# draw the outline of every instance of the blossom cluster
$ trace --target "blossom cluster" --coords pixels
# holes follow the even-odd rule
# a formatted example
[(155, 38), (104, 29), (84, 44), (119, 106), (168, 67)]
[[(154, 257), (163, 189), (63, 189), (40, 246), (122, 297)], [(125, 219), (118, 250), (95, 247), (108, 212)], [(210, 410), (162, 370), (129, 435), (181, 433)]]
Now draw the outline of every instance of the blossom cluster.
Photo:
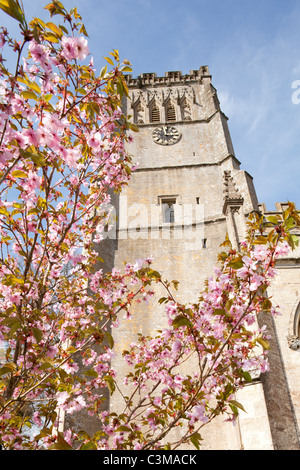
[[(131, 303), (138, 294), (142, 286), (125, 281), (137, 274), (129, 268), (124, 276), (116, 272), (107, 277), (103, 274), (97, 253), (94, 249), (94, 238), (98, 243), (102, 240), (107, 217), (105, 209), (110, 201), (109, 190), (119, 191), (129, 180), (131, 161), (124, 144), (128, 137), (128, 125), (122, 117), (120, 88), (125, 89), (124, 78), (117, 69), (120, 65), (118, 54), (114, 51), (115, 69), (96, 75), (86, 36), (78, 35), (77, 13), (68, 14), (61, 10), (68, 19), (71, 31), (37, 19), (26, 30), (22, 44), (11, 39), (6, 30), (1, 31), (0, 45), (3, 49), (12, 47), (18, 56), (15, 75), (6, 69), (3, 60), (0, 75), (0, 250), (0, 344), (5, 346), (5, 359), (0, 370), (0, 413), (3, 417), (0, 426), (0, 442), (8, 448), (25, 448), (49, 437), (50, 424), (55, 427), (58, 407), (69, 414), (89, 406), (95, 411), (103, 399), (94, 392), (108, 385), (104, 377), (114, 377), (110, 365), (112, 341), (108, 325), (117, 318), (117, 313)], [(82, 355), (82, 365), (93, 371), (84, 378), (79, 377), (78, 354)], [(39, 429), (49, 429), (35, 437), (23, 431), (33, 423)], [(102, 344), (105, 338), (108, 344), (97, 354), (93, 348), (94, 344)], [(87, 397), (81, 396), (84, 388)]]
[[(243, 251), (239, 256), (239, 264), (231, 267), (237, 253), (233, 251), (226, 259), (222, 266), (215, 269), (215, 276), (210, 278), (198, 304), (183, 305), (170, 296), (165, 301), (165, 312), (168, 326), (155, 337), (147, 337), (140, 335), (138, 342), (132, 343), (123, 356), (131, 372), (125, 377), (123, 395), (127, 395), (126, 388), (133, 390), (131, 397), (132, 405), (123, 409), (127, 410), (125, 422), (128, 427), (132, 421), (151, 430), (147, 436), (157, 448), (162, 448), (165, 444), (166, 429), (171, 428), (174, 424), (187, 423), (188, 431), (179, 438), (177, 444), (184, 442), (188, 435), (194, 434), (221, 412), (227, 414), (227, 420), (235, 420), (242, 405), (236, 402), (235, 397), (236, 392), (251, 380), (251, 373), (260, 374), (266, 372), (269, 368), (267, 353), (269, 336), (265, 326), (259, 327), (257, 321), (257, 314), (266, 307), (267, 298), (264, 294), (275, 274), (274, 263), (279, 256), (288, 254), (290, 248), (287, 242), (277, 244), (275, 249), (268, 245), (257, 245), (249, 250), (249, 242), (245, 241)], [(147, 449), (149, 444), (140, 434), (135, 443), (136, 448)], [(122, 434), (122, 448), (130, 444), (130, 432)], [(267, 305), (272, 316), (280, 313), (278, 307)], [(114, 429), (116, 434), (121, 423), (117, 422)], [(119, 441), (113, 444), (121, 449)], [(140, 413), (141, 406), (145, 409), (144, 414)]]
[[(19, 3), (11, 1), (5, 8), (19, 21), (24, 39), (22, 43), (12, 40), (4, 28), (0, 34), (0, 48), (12, 47), (17, 56), (16, 73), (9, 73), (1, 57), (0, 84), (0, 340), (5, 346), (0, 371), (0, 444), (6, 449), (37, 449), (41, 447), (52, 449), (160, 449), (167, 444), (170, 431), (179, 426), (184, 430), (173, 444), (173, 448), (190, 440), (199, 449), (200, 429), (221, 413), (234, 420), (241, 405), (234, 400), (236, 391), (250, 380), (253, 369), (263, 372), (268, 369), (267, 359), (268, 339), (267, 330), (257, 327), (256, 318), (260, 311), (277, 312), (267, 295), (267, 288), (275, 273), (275, 259), (287, 253), (294, 240), (287, 230), (300, 219), (291, 205), (281, 221), (275, 220), (268, 234), (257, 239), (255, 234), (263, 232), (261, 219), (253, 220), (249, 233), (239, 252), (233, 250), (229, 243), (214, 276), (208, 280), (199, 302), (183, 305), (172, 295), (171, 286), (152, 266), (152, 259), (129, 260), (123, 270), (113, 269), (106, 273), (95, 246), (103, 240), (109, 220), (110, 194), (121, 190), (128, 182), (132, 168), (131, 158), (124, 145), (131, 138), (128, 131), (134, 128), (121, 111), (122, 96), (129, 93), (122, 72), (128, 70), (128, 60), (121, 64), (116, 49), (107, 61), (115, 67), (108, 73), (106, 65), (97, 76), (77, 10), (66, 11), (60, 1), (46, 6), (52, 15), (61, 15), (71, 29), (35, 18), (28, 27)], [(140, 335), (123, 354), (126, 373), (121, 384), (122, 370), (113, 370), (114, 332), (121, 322), (130, 321), (138, 306), (153, 299), (157, 284), (166, 294), (154, 308), (161, 308), (166, 327), (150, 336)], [(92, 436), (69, 428), (61, 432), (63, 416), (83, 411), (99, 420), (99, 432)], [(121, 413), (104, 408), (107, 392), (117, 393), (124, 407)]]

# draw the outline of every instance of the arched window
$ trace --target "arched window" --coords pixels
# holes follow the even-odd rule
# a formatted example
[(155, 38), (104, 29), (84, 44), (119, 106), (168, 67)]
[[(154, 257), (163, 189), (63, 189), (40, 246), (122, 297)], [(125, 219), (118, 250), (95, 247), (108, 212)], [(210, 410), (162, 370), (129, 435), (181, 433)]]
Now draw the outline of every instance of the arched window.
[(175, 222), (175, 210), (176, 198), (170, 198), (166, 199), (163, 199), (162, 202), (162, 206), (163, 222), (167, 223), (171, 223)]
[(168, 103), (166, 107), (166, 121), (176, 121), (176, 114), (174, 105), (172, 103)]
[(153, 122), (160, 122), (160, 112), (158, 107), (156, 103), (154, 103), (151, 109), (150, 114), (150, 121)]
[(167, 223), (173, 223), (175, 219), (174, 214), (174, 204), (170, 203), (169, 204), (165, 204), (164, 215), (165, 220), (163, 220)]

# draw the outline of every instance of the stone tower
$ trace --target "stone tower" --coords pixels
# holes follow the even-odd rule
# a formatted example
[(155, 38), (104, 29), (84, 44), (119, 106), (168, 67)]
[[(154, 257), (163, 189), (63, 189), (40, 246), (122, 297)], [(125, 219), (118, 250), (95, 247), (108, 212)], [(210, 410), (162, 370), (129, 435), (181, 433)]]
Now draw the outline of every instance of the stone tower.
[[(227, 124), (227, 118), (221, 110), (216, 91), (212, 84), (208, 68), (204, 66), (185, 75), (178, 71), (166, 73), (162, 78), (153, 73), (144, 73), (137, 78), (127, 77), (130, 99), (125, 99), (124, 112), (132, 116), (139, 129), (128, 149), (137, 164), (129, 185), (116, 202), (117, 220), (114, 235), (101, 244), (101, 255), (106, 249), (106, 268), (122, 267), (124, 261), (132, 261), (153, 256), (154, 266), (167, 279), (180, 281), (179, 293), (181, 301), (196, 301), (205, 279), (212, 274), (220, 244), (224, 241), (227, 232), (236, 249), (245, 233), (247, 215), (254, 210), (266, 210), (263, 205), (258, 204), (252, 178), (247, 172), (240, 169), (240, 163), (235, 156)], [(298, 377), (289, 382), (276, 327), (273, 323), (270, 327), (274, 335), (273, 366), (276, 375), (262, 380), (258, 377), (240, 393), (239, 400), (248, 412), (241, 414), (237, 427), (218, 421), (207, 430), (208, 436), (204, 436), (205, 448), (216, 449), (259, 449), (298, 448), (299, 443), (298, 424), (300, 419), (299, 372), (299, 350), (294, 349), (292, 359), (290, 348), (287, 360), (294, 372), (298, 360)], [(121, 352), (133, 340), (136, 333), (150, 334), (164, 326), (165, 318), (163, 312), (150, 306), (134, 319), (115, 332), (116, 356), (114, 367), (120, 368), (119, 358)], [(298, 281), (293, 281), (293, 292), (298, 318), (293, 328), (293, 334), (297, 340), (299, 334), (300, 300), (296, 284), (300, 287), (298, 270)], [(281, 416), (276, 397), (275, 389), (280, 391), (280, 400), (284, 400), (285, 416)], [(280, 324), (281, 334), (286, 338), (291, 319)], [(291, 273), (284, 278), (285, 285), (290, 286), (290, 278), (295, 272), (289, 263)], [(111, 403), (112, 409), (118, 407), (118, 396), (114, 393)], [(280, 384), (275, 382), (280, 375)]]

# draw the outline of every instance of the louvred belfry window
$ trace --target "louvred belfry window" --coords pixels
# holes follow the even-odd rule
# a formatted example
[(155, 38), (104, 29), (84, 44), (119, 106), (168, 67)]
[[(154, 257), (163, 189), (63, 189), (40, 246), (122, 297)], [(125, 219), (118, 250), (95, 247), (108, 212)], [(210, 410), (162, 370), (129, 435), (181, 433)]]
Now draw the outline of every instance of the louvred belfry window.
[(166, 110), (166, 120), (169, 121), (175, 121), (176, 119), (176, 114), (174, 106), (172, 104), (168, 104)]
[(160, 114), (159, 109), (156, 104), (154, 104), (151, 110), (151, 122), (160, 122)]

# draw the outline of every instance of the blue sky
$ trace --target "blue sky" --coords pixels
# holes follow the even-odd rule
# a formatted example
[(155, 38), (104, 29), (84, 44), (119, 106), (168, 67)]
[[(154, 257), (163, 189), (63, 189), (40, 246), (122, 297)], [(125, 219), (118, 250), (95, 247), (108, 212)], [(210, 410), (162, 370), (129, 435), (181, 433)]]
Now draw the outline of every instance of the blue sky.
[[(292, 100), (293, 96), (300, 99), (300, 2), (296, 0), (254, 0), (250, 2), (245, 0), (105, 0), (64, 0), (67, 9), (77, 6), (86, 26), (89, 36), (89, 45), (98, 71), (104, 63), (103, 56), (113, 49), (118, 49), (122, 58), (127, 58), (132, 62), (134, 77), (144, 72), (155, 72), (159, 75), (164, 75), (165, 71), (181, 70), (184, 74), (203, 65), (209, 66), (213, 84), (217, 89), (222, 109), (229, 119), (229, 125), (236, 156), (241, 161), (241, 168), (249, 172), (253, 177), (259, 201), (266, 203), (269, 210), (273, 210), (275, 202), (291, 200), (300, 208), (299, 176), (300, 152), (300, 100)], [(36, 16), (45, 17), (44, 7), (50, 0), (23, 0), (27, 17)], [(14, 21), (0, 11), (1, 24), (11, 28), (17, 26)]]

